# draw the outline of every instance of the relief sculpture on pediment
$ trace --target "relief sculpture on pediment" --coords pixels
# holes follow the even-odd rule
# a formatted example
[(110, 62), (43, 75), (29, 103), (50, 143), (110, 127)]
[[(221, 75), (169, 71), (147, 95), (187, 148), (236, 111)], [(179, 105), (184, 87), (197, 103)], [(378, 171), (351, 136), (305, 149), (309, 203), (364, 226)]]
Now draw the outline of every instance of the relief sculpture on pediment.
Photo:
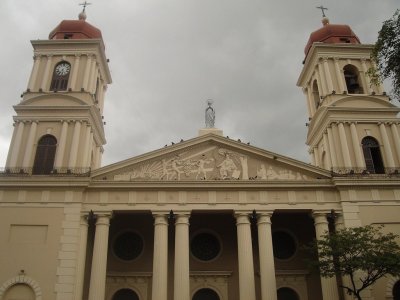
[(199, 180), (292, 180), (305, 180), (309, 179), (307, 176), (291, 170), (284, 169), (271, 163), (242, 154), (228, 149), (215, 146), (211, 146), (201, 149), (195, 149), (175, 154), (170, 157), (164, 157), (160, 159), (133, 166), (125, 172), (113, 176), (115, 180), (127, 181), (142, 180), (166, 181)]

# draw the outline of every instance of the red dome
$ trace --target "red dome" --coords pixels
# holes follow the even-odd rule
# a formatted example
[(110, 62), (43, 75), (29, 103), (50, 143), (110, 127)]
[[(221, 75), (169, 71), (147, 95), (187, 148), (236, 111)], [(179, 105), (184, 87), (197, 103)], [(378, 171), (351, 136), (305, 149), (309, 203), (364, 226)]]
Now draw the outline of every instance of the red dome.
[(311, 34), (307, 44), (304, 51), (305, 51), (306, 57), (311, 47), (314, 42), (319, 42), (333, 44), (339, 43), (343, 43), (360, 44), (360, 40), (348, 25), (329, 24), (329, 20), (325, 19), (323, 21), (324, 26)]
[(101, 39), (102, 35), (100, 30), (86, 22), (83, 18), (79, 20), (63, 20), (49, 35), (49, 39)]

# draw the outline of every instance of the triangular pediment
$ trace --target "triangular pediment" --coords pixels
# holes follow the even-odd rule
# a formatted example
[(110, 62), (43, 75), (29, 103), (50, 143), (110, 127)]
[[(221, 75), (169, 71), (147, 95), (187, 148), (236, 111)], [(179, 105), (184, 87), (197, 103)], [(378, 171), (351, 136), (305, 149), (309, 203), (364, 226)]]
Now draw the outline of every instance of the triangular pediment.
[(330, 172), (281, 155), (230, 139), (212, 134), (209, 134), (157, 150), (95, 170), (92, 175), (92, 180), (123, 181), (204, 181), (228, 180), (283, 181), (305, 181), (317, 179), (326, 179), (330, 177)]

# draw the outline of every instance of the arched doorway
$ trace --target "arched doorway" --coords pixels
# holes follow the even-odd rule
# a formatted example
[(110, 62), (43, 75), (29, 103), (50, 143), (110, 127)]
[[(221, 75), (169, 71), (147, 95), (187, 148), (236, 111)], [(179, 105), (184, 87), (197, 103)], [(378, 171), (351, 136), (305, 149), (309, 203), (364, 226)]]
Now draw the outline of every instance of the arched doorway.
[(277, 296), (278, 300), (299, 300), (299, 296), (298, 295), (293, 289), (286, 287), (282, 287), (277, 290)]
[(398, 281), (394, 284), (392, 294), (393, 292), (393, 300), (400, 300), (400, 280)]
[(192, 299), (193, 300), (220, 300), (220, 299), (217, 293), (213, 290), (209, 288), (205, 288), (198, 290), (194, 295)]
[(114, 295), (113, 294), (112, 300), (139, 300), (139, 298), (137, 294), (133, 290), (126, 288), (118, 290)]

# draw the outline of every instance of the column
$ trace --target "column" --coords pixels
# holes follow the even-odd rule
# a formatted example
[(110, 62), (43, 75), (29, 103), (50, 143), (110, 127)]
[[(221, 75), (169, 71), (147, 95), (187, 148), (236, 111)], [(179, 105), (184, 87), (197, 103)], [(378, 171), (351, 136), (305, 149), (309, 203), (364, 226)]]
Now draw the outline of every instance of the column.
[(323, 139), (324, 147), (326, 154), (327, 159), (329, 166), (325, 166), (327, 170), (332, 168), (332, 166), (331, 151), (329, 142), (328, 139), (327, 132), (326, 130), (323, 134)]
[(167, 300), (168, 268), (168, 221), (167, 214), (158, 213), (154, 215), (154, 241), (153, 264), (152, 289), (152, 300)]
[(379, 124), (379, 126), (380, 132), (382, 137), (383, 145), (385, 153), (387, 165), (390, 168), (394, 168), (395, 166), (393, 156), (391, 149), (391, 147), (387, 133), (385, 124), (383, 122)]
[(254, 269), (252, 247), (251, 228), (248, 213), (237, 213), (236, 216), (237, 233), (238, 251), (239, 279), (239, 300), (255, 300), (255, 290)]
[(361, 59), (362, 72), (360, 72), (360, 76), (363, 78), (363, 82), (365, 85), (365, 92), (363, 93), (372, 93), (373, 91), (369, 77), (369, 76), (366, 75), (368, 71), (368, 69), (366, 65), (366, 59), (364, 58)]
[(86, 153), (86, 159), (85, 157), (86, 163), (85, 167), (87, 168), (91, 168), (92, 148), (93, 150), (93, 136), (94, 134), (92, 130), (90, 131), (89, 142), (88, 149)]
[[(323, 300), (338, 300), (339, 298), (336, 277), (327, 278), (321, 277), (321, 289), (322, 287)], [(313, 215), (316, 233), (316, 240), (320, 240), (322, 236), (329, 231), (327, 218), (326, 217), (326, 212), (313, 212)]]
[(398, 130), (397, 125), (396, 123), (392, 123), (391, 126), (391, 128), (393, 139), (395, 146), (397, 156), (399, 164), (400, 162), (400, 139)]
[(95, 89), (97, 81), (98, 65), (98, 64), (95, 60), (92, 65), (92, 68), (89, 81), (89, 91), (92, 95), (93, 94), (95, 93)]
[(314, 147), (313, 149), (314, 157), (315, 165), (319, 167), (321, 164), (320, 160), (318, 147)]
[(49, 90), (45, 87), (50, 86), (48, 81), (50, 72), (50, 70), (52, 62), (52, 55), (47, 55), (47, 60), (45, 68), (43, 77), (42, 78), (41, 87), (42, 91), (44, 91)]
[[(335, 218), (335, 230), (341, 230), (345, 228), (343, 214), (341, 213), (339, 214), (337, 214)], [(342, 276), (341, 279), (343, 284), (349, 286), (351, 285), (350, 280), (347, 276)], [(353, 300), (353, 297), (344, 292), (344, 299), (347, 300)]]
[(74, 299), (82, 299), (83, 289), (84, 276), (86, 256), (87, 243), (88, 231), (88, 215), (82, 215), (80, 222), (80, 229), (79, 246), (77, 262), (76, 269), (76, 279), (75, 286)]
[(334, 88), (333, 89), (333, 84), (332, 79), (330, 73), (328, 62), (328, 58), (326, 57), (324, 57), (323, 60), (325, 75), (329, 94), (333, 92)]
[(88, 90), (88, 86), (90, 73), (91, 69), (92, 61), (92, 56), (94, 55), (88, 54), (86, 64), (85, 71), (83, 79), (83, 83), (82, 88), (86, 91)]
[(276, 279), (274, 261), (272, 238), (271, 225), (271, 218), (272, 212), (263, 212), (259, 214), (257, 222), (258, 228), (259, 255), (260, 263), (260, 272), (261, 300), (277, 300), (277, 296)]
[(32, 158), (34, 142), (36, 137), (37, 122), (36, 121), (32, 121), (26, 146), (25, 147), (25, 152), (23, 160), (22, 167), (30, 167), (31, 165), (31, 158)]
[[(358, 136), (356, 126), (354, 122), (350, 123), (350, 128), (353, 146), (355, 154), (357, 168), (361, 169), (365, 169), (366, 168), (365, 164), (365, 160), (363, 159), (363, 155), (361, 152), (361, 145)], [(357, 170), (360, 171), (362, 170)]]
[(18, 125), (14, 143), (11, 148), (10, 146), (11, 155), (9, 167), (11, 168), (15, 168), (17, 163), (18, 157), (20, 151), (22, 139), (24, 128), (24, 122), (22, 121), (17, 121)]
[(76, 89), (76, 84), (78, 72), (79, 71), (80, 57), (81, 56), (80, 54), (76, 54), (75, 57), (75, 61), (73, 66), (71, 78), (71, 82), (70, 86), (72, 91), (75, 91)]
[(174, 300), (186, 300), (190, 299), (190, 291), (189, 268), (189, 213), (180, 213), (175, 216), (176, 219), (175, 224), (175, 250), (174, 273)]
[(315, 112), (315, 107), (314, 102), (312, 96), (312, 91), (310, 90), (312, 86), (311, 87), (311, 82), (308, 86), (308, 88), (303, 89), (303, 91), (307, 98), (307, 105), (308, 109), (309, 117), (312, 118)]
[(332, 164), (332, 168), (338, 167), (338, 162), (337, 160), (335, 147), (332, 130), (329, 126), (327, 129), (327, 135), (329, 146), (331, 160)]
[(28, 89), (31, 91), (33, 91), (37, 77), (40, 63), (41, 59), (41, 55), (34, 55), (33, 60), (34, 58), (34, 63), (33, 68), (29, 81), (28, 85)]
[(339, 58), (335, 57), (334, 59), (335, 71), (337, 79), (337, 81), (339, 85), (340, 93), (342, 93), (346, 91), (345, 85), (343, 81), (344, 79), (343, 74), (341, 72), (339, 64)]
[[(318, 92), (319, 93), (318, 98), (320, 99), (321, 95), (322, 97), (324, 92), (323, 89), (321, 79), (321, 77), (319, 73), (319, 70), (317, 69), (315, 69), (315, 77), (317, 82)], [(313, 85), (312, 86), (313, 88)]]
[(101, 300), (105, 299), (106, 270), (107, 264), (107, 260), (108, 240), (110, 219), (111, 215), (109, 214), (98, 214), (97, 216), (95, 236), (93, 254), (91, 272), (89, 292), (89, 300)]
[(341, 121), (338, 125), (339, 135), (341, 148), (342, 150), (344, 162), (344, 166), (345, 168), (349, 168), (352, 166), (351, 162), (349, 149), (345, 132), (344, 125)]
[(311, 150), (309, 150), (309, 153), (311, 157), (312, 163), (312, 165), (316, 166), (316, 162), (314, 152), (314, 148)]
[(63, 165), (64, 156), (65, 150), (66, 142), (68, 127), (68, 121), (63, 120), (62, 122), (62, 126), (60, 138), (58, 145), (55, 159), (55, 163), (54, 165), (56, 170), (57, 170), (64, 166)]
[(85, 136), (84, 145), (84, 149), (82, 155), (82, 162), (81, 164), (82, 168), (88, 168), (88, 154), (86, 153), (90, 152), (90, 148), (91, 128), (90, 124), (87, 123), (86, 125)]
[(69, 159), (68, 168), (72, 169), (76, 167), (77, 156), (78, 152), (79, 142), (80, 136), (81, 122), (82, 121), (78, 120), (76, 122), (75, 120), (75, 125), (72, 139), (70, 155)]
[(324, 72), (322, 64), (323, 64), (321, 60), (319, 61), (318, 62), (318, 67), (320, 79), (321, 84), (320, 84), (322, 88), (322, 93), (321, 93), (324, 97), (327, 93), (328, 94), (326, 83), (326, 78), (325, 80)]

